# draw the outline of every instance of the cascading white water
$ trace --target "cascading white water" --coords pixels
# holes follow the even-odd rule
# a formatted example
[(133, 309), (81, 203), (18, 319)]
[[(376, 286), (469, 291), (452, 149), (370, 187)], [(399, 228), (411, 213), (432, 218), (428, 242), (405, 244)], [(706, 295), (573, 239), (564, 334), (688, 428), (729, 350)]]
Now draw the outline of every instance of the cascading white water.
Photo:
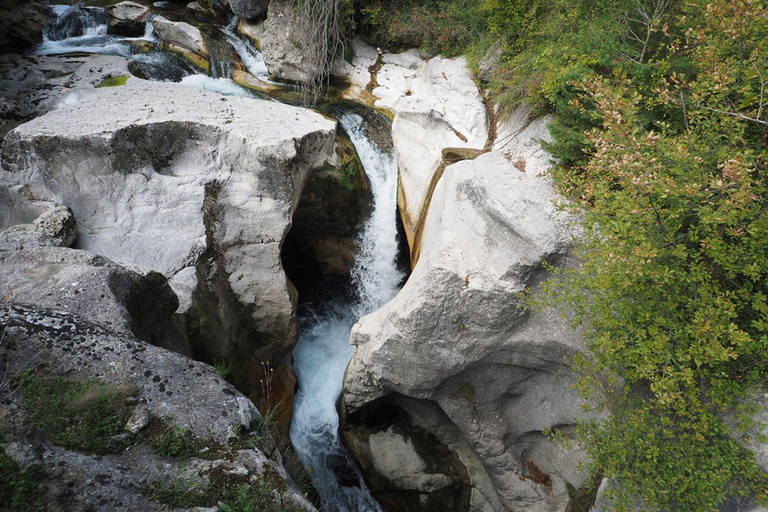
[(141, 37), (124, 37), (107, 34), (109, 16), (104, 9), (92, 8), (84, 9), (79, 6), (51, 5), (50, 7), (56, 18), (50, 22), (44, 31), (42, 43), (37, 46), (36, 53), (42, 55), (52, 55), (79, 52), (125, 56), (129, 58), (133, 54), (129, 42), (138, 40), (155, 41), (156, 37), (150, 19), (145, 26), (145, 34)]
[(269, 81), (269, 73), (263, 57), (253, 44), (237, 35), (235, 30), (239, 19), (235, 16), (230, 23), (225, 27), (220, 30), (237, 53), (248, 72), (260, 79), (265, 81)]
[(392, 151), (383, 150), (368, 137), (362, 116), (347, 112), (339, 120), (353, 142), (369, 179), (373, 195), (372, 213), (359, 236), (360, 251), (352, 271), (355, 296), (351, 303), (338, 302), (326, 306), (322, 312), (307, 319), (294, 353), (294, 367), (299, 385), (290, 432), (291, 441), (303, 462), (312, 469), (312, 479), (325, 509), (342, 512), (380, 512), (381, 508), (371, 496), (360, 473), (339, 440), (339, 420), (336, 405), (341, 394), (344, 371), (353, 354), (353, 348), (349, 343), (350, 329), (360, 317), (382, 306), (395, 295), (404, 276), (396, 264), (398, 252), (396, 217), (397, 193), (397, 164)]

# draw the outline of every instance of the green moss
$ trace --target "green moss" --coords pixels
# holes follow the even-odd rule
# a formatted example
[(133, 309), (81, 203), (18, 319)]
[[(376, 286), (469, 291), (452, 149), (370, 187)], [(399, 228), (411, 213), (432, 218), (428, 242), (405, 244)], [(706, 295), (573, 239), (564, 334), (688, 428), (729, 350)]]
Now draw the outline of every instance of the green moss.
[(110, 438), (122, 432), (130, 413), (129, 409), (125, 404), (125, 400), (132, 392), (131, 388), (106, 385), (92, 381), (83, 381), (46, 375), (42, 372), (33, 370), (26, 373), (22, 379), (20, 393), (22, 406), (26, 409), (35, 425), (42, 430), (47, 438), (61, 446), (102, 454), (113, 452), (117, 449), (109, 446)]
[(130, 76), (127, 75), (120, 75), (111, 77), (104, 79), (101, 83), (96, 86), (96, 88), (121, 86), (125, 84)]
[(285, 482), (278, 475), (279, 485), (275, 485), (274, 478), (266, 476), (271, 469), (265, 468), (265, 480), (253, 485), (245, 477), (231, 474), (219, 470), (209, 472), (204, 479), (200, 476), (188, 478), (180, 477), (173, 480), (155, 483), (150, 490), (150, 495), (155, 501), (176, 508), (205, 507), (217, 506), (221, 512), (296, 512), (303, 509), (291, 503), (282, 497), (274, 495), (275, 488), (280, 492), (285, 492)]

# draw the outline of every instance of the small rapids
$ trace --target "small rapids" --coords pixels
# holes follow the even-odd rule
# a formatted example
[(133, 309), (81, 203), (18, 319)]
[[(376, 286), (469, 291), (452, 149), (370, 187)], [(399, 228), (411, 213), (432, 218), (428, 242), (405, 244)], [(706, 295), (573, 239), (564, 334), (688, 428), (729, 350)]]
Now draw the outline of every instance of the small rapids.
[(395, 295), (404, 276), (396, 264), (398, 253), (396, 218), (397, 194), (397, 164), (392, 151), (377, 146), (367, 135), (365, 120), (357, 113), (345, 113), (338, 119), (355, 146), (370, 182), (373, 195), (373, 210), (359, 237), (360, 250), (352, 271), (353, 291), (351, 300), (338, 300), (322, 305), (322, 310), (310, 313), (300, 320), (302, 333), (294, 352), (294, 368), (299, 384), (290, 433), (291, 440), (303, 463), (311, 468), (313, 481), (325, 509), (342, 512), (380, 512), (381, 508), (371, 496), (358, 469), (339, 441), (339, 418), (336, 406), (341, 394), (344, 371), (354, 351), (349, 342), (351, 328), (359, 318), (381, 307)]

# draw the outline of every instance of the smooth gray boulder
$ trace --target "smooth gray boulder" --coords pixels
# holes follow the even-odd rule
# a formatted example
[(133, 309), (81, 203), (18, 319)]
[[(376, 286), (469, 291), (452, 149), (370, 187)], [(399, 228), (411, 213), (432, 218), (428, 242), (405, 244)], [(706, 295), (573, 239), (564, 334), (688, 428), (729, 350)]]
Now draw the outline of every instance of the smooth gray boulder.
[(245, 19), (252, 19), (266, 15), (269, 4), (269, 0), (228, 0), (229, 6), (233, 13), (239, 17)]
[(47, 211), (42, 214), (30, 224), (22, 224), (13, 226), (0, 233), (0, 250), (9, 249), (21, 249), (41, 246), (68, 247), (74, 243), (78, 233), (77, 224), (73, 212), (67, 206), (58, 206)]
[(79, 247), (124, 264), (136, 265), (165, 274), (180, 298), (194, 351), (203, 356), (231, 362), (233, 379), (243, 389), (259, 391), (258, 375), (251, 370), (270, 359), (276, 367), (296, 341), (295, 291), (284, 275), (279, 252), (307, 178), (315, 170), (335, 161), (336, 122), (310, 111), (274, 102), (224, 96), (175, 84), (149, 82), (132, 77), (122, 86), (89, 90), (73, 103), (16, 128), (4, 139), (0, 190), (9, 200), (0, 204), (0, 227), (31, 220), (54, 203), (70, 205), (80, 228)]
[[(544, 434), (548, 429), (559, 428), (566, 432), (582, 414), (583, 401), (573, 386), (576, 377), (569, 367), (573, 356), (585, 347), (580, 335), (568, 328), (555, 311), (525, 312), (520, 306), (519, 292), (535, 287), (545, 275), (542, 263), (565, 263), (572, 243), (572, 218), (557, 208), (558, 198), (548, 180), (519, 171), (508, 158), (496, 151), (447, 167), (434, 192), (422, 239), (421, 255), (406, 285), (389, 304), (360, 320), (351, 330), (355, 353), (347, 369), (343, 401), (348, 415), (402, 395), (416, 400), (401, 405), (416, 423), (425, 424), (458, 454), (465, 446), (449, 434), (458, 429), (473, 454), (460, 455), (476, 489), (483, 489), (486, 497), (474, 496), (470, 510), (549, 511), (566, 509), (569, 485), (579, 489), (588, 477), (577, 470), (583, 453), (567, 450)], [(436, 404), (445, 415), (443, 420), (427, 418), (423, 404)]]

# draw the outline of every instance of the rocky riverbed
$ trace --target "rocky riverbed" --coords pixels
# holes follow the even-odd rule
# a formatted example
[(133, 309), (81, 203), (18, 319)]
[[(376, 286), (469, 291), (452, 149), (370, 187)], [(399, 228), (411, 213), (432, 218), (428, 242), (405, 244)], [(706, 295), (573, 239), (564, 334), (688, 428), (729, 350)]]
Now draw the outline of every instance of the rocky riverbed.
[[(584, 452), (549, 436), (554, 429), (567, 436), (584, 411), (571, 363), (585, 343), (555, 311), (526, 311), (520, 294), (537, 290), (550, 265), (575, 265), (570, 253), (579, 234), (578, 219), (565, 211), (548, 175), (551, 160), (541, 146), (550, 118), (534, 119), (525, 108), (504, 115), (487, 102), (464, 58), (428, 57), (413, 49), (393, 54), (355, 39), (345, 60), (335, 61), (329, 100), (313, 109), (301, 106), (297, 85), (318, 77), (297, 40), (303, 22), (287, 0), (230, 0), (208, 3), (93, 2), (71, 6), (11, 5), (6, 12), (28, 20), (0, 39), (0, 137), (0, 448), (16, 470), (35, 477), (43, 507), (52, 510), (161, 510), (208, 506), (230, 511), (234, 489), (270, 510), (348, 510), (341, 502), (362, 504), (358, 510), (490, 512), (517, 511), (587, 511), (594, 505), (598, 481), (580, 469)], [(62, 437), (42, 410), (55, 405), (86, 413), (92, 403), (113, 407), (117, 426), (98, 444)], [(315, 445), (312, 424), (334, 439), (320, 463), (317, 453), (294, 453), (287, 438), (296, 392), (303, 409), (291, 432), (299, 450)], [(83, 391), (72, 403), (42, 402), (33, 397), (63, 389)], [(312, 356), (328, 335), (337, 337), (317, 354), (331, 362), (321, 368)], [(313, 385), (334, 395), (311, 399)], [(93, 401), (94, 395), (112, 397), (112, 405)]]

